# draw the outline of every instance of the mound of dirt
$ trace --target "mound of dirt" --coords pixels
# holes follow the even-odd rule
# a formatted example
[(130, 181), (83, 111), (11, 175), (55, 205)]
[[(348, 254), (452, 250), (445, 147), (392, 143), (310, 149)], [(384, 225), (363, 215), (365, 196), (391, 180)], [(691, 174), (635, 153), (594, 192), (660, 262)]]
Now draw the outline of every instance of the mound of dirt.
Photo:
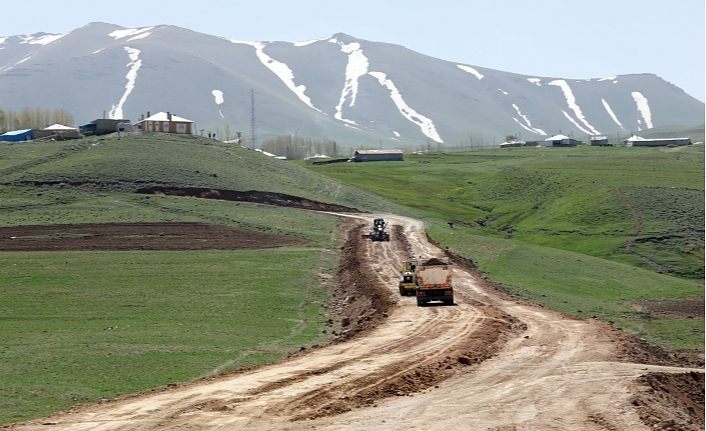
[(361, 232), (366, 226), (361, 224), (349, 230), (348, 237), (342, 251), (342, 259), (339, 264), (337, 271), (338, 288), (332, 293), (331, 304), (339, 320), (338, 325), (330, 321), (330, 326), (335, 327), (334, 335), (340, 340), (347, 339), (377, 325), (388, 316), (388, 312), (394, 303), (388, 291), (366, 266), (369, 258), (365, 254)]
[(393, 235), (392, 239), (398, 243), (404, 252), (405, 256), (413, 256), (413, 251), (412, 247), (404, 233), (404, 228), (399, 225), (393, 225), (391, 230), (392, 230)]
[(252, 249), (269, 248), (302, 244), (304, 240), (294, 237), (270, 234), (256, 231), (234, 228), (226, 226), (196, 223), (124, 223), (120, 224), (89, 224), (33, 226), (0, 227), (0, 251), (99, 250), (196, 250), (219, 249)]
[(699, 431), (704, 429), (704, 373), (689, 372), (680, 374), (650, 373), (640, 377), (638, 381), (640, 388), (631, 401), (633, 405), (637, 407), (641, 420), (654, 430), (671, 431)]

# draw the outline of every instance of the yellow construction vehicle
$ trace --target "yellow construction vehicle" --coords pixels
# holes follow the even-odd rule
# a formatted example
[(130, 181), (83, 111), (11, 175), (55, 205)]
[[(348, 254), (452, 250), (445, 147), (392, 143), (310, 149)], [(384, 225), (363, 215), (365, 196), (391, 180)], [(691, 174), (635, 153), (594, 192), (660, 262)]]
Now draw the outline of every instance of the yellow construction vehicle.
[(402, 262), (402, 278), (399, 283), (399, 291), (402, 296), (412, 295), (416, 296), (417, 304), (421, 306), (433, 301), (439, 301), (447, 305), (454, 305), (453, 289), (451, 281), (451, 265), (448, 258), (411, 258)]

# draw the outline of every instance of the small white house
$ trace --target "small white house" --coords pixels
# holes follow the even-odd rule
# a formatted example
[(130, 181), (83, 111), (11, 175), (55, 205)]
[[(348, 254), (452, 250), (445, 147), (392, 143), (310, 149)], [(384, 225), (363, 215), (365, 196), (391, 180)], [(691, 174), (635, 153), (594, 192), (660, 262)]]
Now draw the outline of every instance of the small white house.
[(159, 112), (144, 119), (136, 123), (135, 125), (137, 129), (143, 132), (156, 132), (182, 134), (193, 134), (193, 121), (174, 115), (169, 112)]
[(51, 131), (56, 132), (76, 132), (79, 130), (76, 128), (63, 125), (57, 123), (57, 124), (52, 125), (44, 128), (43, 130)]
[(542, 144), (543, 146), (552, 147), (558, 147), (575, 146), (581, 142), (562, 134), (558, 134), (545, 139)]

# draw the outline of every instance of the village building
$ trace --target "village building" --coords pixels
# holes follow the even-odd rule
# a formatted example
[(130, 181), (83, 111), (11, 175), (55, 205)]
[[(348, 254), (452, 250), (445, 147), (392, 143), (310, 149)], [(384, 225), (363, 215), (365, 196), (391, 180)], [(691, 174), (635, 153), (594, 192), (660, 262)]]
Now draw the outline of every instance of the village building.
[(139, 131), (146, 132), (156, 132), (180, 134), (193, 134), (193, 121), (174, 115), (169, 112), (160, 112), (143, 119), (135, 124), (135, 126)]
[(1, 135), (0, 136), (0, 141), (11, 142), (17, 142), (28, 141), (33, 139), (33, 129), (21, 129), (17, 130), (9, 131)]
[(403, 161), (404, 157), (403, 151), (398, 149), (391, 149), (387, 150), (357, 150), (355, 151), (351, 160), (355, 162), (372, 161)]
[(500, 148), (504, 148), (521, 147), (526, 146), (526, 142), (521, 140), (512, 140), (514, 141), (510, 141), (504, 142), (500, 144), (499, 145)]
[(581, 142), (570, 137), (560, 134), (558, 134), (545, 139), (542, 143), (542, 146), (551, 147), (572, 147), (582, 143)]
[(591, 136), (590, 139), (590, 145), (593, 146), (609, 146), (611, 145), (608, 140), (608, 136)]
[(690, 138), (665, 138), (647, 139), (634, 135), (623, 142), (626, 147), (656, 147), (665, 146), (669, 147), (691, 145), (692, 143)]
[(131, 127), (130, 120), (126, 119), (97, 119), (87, 124), (79, 126), (79, 130), (81, 134), (86, 136), (97, 135), (104, 135), (120, 131), (124, 131), (127, 126)]
[(42, 131), (49, 134), (49, 136), (54, 136), (57, 140), (70, 139), (75, 139), (80, 137), (79, 132), (77, 128), (67, 126), (59, 124), (55, 124), (44, 128)]

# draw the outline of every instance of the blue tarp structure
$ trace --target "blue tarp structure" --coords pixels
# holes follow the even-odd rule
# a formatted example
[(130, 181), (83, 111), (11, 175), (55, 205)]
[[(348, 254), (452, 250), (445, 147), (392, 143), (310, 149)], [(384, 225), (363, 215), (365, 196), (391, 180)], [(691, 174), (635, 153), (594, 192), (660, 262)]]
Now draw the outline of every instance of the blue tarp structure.
[(32, 129), (24, 129), (20, 130), (10, 131), (0, 135), (0, 141), (16, 142), (30, 140), (32, 139)]

